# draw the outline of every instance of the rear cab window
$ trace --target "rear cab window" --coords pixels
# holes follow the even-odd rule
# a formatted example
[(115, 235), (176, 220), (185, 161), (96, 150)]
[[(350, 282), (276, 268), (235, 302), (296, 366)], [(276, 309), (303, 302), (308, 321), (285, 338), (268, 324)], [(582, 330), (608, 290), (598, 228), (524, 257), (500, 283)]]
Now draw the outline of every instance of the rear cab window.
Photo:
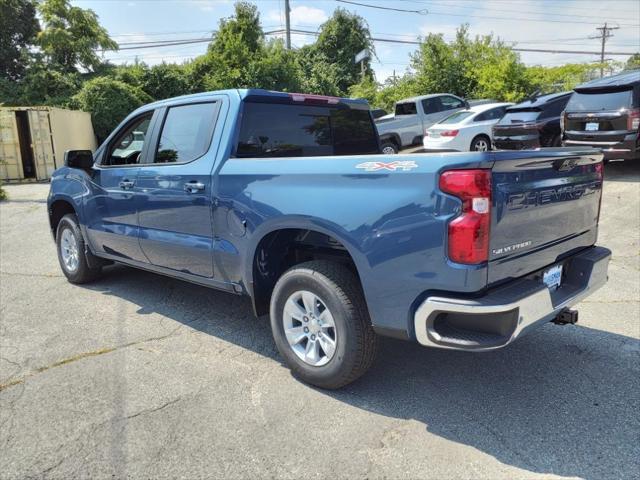
[(239, 135), (235, 153), (236, 157), (283, 157), (378, 154), (379, 149), (376, 131), (368, 109), (351, 108), (343, 105), (335, 106), (326, 106), (244, 102)]
[(395, 116), (406, 115), (413, 115), (417, 114), (417, 107), (415, 102), (407, 102), (403, 103), (397, 103), (395, 107)]

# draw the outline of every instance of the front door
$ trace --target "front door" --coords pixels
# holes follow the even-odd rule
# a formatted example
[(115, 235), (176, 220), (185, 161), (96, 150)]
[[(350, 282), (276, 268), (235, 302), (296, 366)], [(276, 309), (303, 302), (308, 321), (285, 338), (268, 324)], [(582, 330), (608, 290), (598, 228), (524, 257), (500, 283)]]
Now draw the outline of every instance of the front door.
[(159, 113), (163, 117), (162, 126), (146, 164), (142, 165), (138, 174), (137, 185), (139, 189), (138, 216), (140, 231), (140, 244), (145, 255), (153, 265), (204, 277), (211, 278), (213, 274), (212, 169), (216, 149), (211, 147), (213, 134), (220, 106), (220, 101), (170, 106)]
[(92, 180), (90, 184), (92, 191), (85, 206), (86, 229), (89, 242), (96, 252), (109, 254), (127, 260), (133, 260), (148, 263), (141, 249), (138, 238), (139, 229), (137, 219), (137, 196), (140, 190), (137, 184), (140, 164), (147, 154), (149, 147), (148, 137), (151, 132), (153, 113), (149, 112), (137, 117), (128, 122), (100, 154), (92, 172)]

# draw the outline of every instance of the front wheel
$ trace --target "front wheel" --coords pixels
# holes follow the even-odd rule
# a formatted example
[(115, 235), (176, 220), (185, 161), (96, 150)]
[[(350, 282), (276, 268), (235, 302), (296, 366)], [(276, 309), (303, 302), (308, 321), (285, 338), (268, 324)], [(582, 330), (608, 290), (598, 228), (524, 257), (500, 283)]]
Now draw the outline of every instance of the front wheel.
[(283, 274), (276, 284), (272, 295), (270, 308), (271, 326), (276, 345), (286, 364), (294, 374), (306, 382), (322, 388), (336, 389), (352, 382), (365, 373), (373, 362), (377, 348), (377, 337), (371, 326), (365, 301), (357, 277), (347, 268), (337, 263), (328, 261), (310, 261), (293, 267)]
[(58, 224), (56, 232), (56, 243), (60, 265), (64, 274), (71, 283), (81, 284), (89, 282), (93, 280), (101, 273), (101, 267), (89, 267), (85, 253), (85, 243), (78, 222), (77, 217), (73, 214), (67, 214), (62, 218)]

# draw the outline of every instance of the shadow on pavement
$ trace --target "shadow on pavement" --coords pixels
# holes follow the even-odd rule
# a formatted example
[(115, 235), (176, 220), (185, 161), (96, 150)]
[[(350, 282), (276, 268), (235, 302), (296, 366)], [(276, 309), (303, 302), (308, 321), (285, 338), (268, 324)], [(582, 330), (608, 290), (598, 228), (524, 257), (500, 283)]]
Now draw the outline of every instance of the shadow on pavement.
[[(584, 478), (636, 478), (640, 470), (639, 361), (640, 342), (632, 338), (584, 327), (560, 327), (549, 324), (501, 351), (479, 354), (426, 349), (412, 343), (384, 339), (375, 365), (362, 379), (340, 391), (320, 391), (326, 395), (361, 409), (394, 418), (417, 420), (430, 432), (455, 442), (471, 446), (507, 464), (532, 472)], [(87, 287), (137, 304), (141, 315), (155, 312), (205, 333), (279, 361), (266, 318), (255, 319), (247, 299), (122, 266), (107, 268), (105, 278)]]
[(609, 181), (614, 182), (622, 181), (625, 182), (640, 182), (640, 161), (627, 160), (629, 161), (617, 162), (610, 162), (605, 167), (605, 175), (604, 173), (605, 182)]

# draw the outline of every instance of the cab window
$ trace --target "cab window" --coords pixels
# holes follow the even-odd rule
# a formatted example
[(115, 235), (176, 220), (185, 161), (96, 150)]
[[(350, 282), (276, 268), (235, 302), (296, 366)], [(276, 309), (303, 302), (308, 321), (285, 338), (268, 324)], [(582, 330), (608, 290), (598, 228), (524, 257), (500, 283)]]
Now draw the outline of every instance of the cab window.
[(111, 145), (109, 150), (102, 164), (107, 166), (126, 165), (132, 165), (141, 163), (141, 156), (147, 137), (148, 131), (152, 116), (151, 112), (136, 119), (119, 135)]
[(154, 163), (183, 163), (192, 161), (204, 155), (209, 147), (215, 125), (217, 107), (216, 103), (202, 103), (170, 107), (167, 112), (154, 158)]

